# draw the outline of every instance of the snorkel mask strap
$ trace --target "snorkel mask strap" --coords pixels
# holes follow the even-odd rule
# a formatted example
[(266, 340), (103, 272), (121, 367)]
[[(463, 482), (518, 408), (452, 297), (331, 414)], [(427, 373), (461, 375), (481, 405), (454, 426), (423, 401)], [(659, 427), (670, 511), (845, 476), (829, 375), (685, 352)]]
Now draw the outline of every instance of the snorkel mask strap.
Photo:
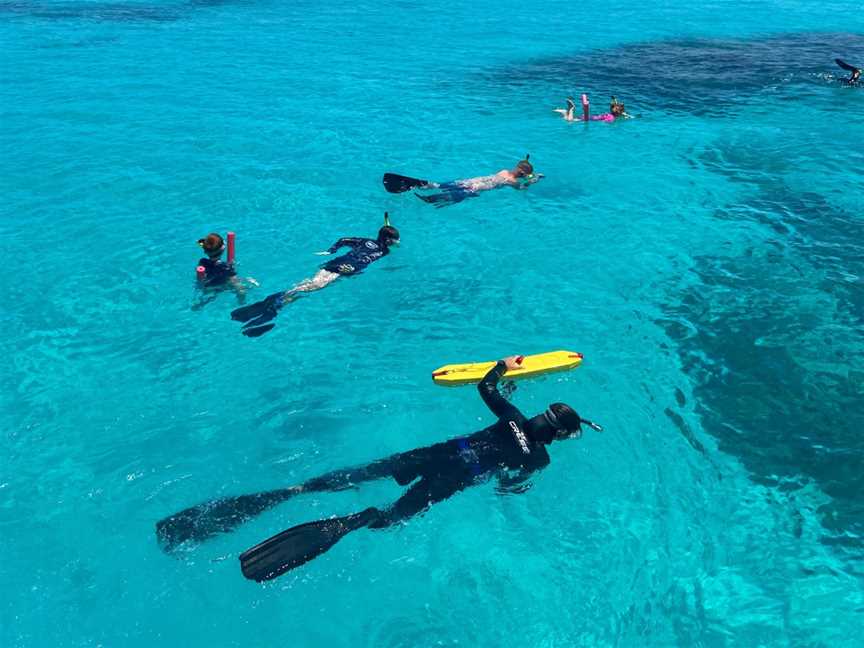
[(561, 429), (561, 425), (556, 415), (552, 410), (547, 408), (543, 415), (545, 419), (550, 426), (557, 431)]

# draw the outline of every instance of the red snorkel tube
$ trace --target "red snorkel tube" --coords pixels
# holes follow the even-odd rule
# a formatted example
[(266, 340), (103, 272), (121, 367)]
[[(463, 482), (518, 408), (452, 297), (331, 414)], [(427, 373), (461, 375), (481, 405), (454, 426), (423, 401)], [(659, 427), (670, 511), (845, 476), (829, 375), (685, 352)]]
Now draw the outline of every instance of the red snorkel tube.
[(236, 237), (234, 232), (230, 231), (227, 234), (227, 262), (229, 265), (234, 263), (235, 259), (235, 239)]

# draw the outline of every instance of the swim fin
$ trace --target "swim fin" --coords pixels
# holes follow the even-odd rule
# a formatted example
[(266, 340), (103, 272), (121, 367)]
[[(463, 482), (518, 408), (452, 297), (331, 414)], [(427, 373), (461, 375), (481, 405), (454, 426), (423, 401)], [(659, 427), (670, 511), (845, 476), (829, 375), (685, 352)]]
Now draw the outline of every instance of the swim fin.
[(271, 320), (274, 317), (283, 304), (284, 298), (284, 292), (281, 292), (272, 294), (264, 299), (253, 304), (235, 309), (231, 313), (232, 320), (246, 322), (253, 319), (272, 314)]
[(215, 535), (231, 531), (243, 523), (297, 494), (303, 491), (299, 487), (274, 490), (260, 493), (223, 498), (206, 502), (190, 507), (156, 522), (156, 533), (159, 543), (163, 550), (170, 553), (187, 542), (201, 542)]
[(478, 193), (465, 190), (454, 190), (425, 196), (418, 193), (414, 193), (418, 198), (427, 203), (432, 204), (437, 208), (441, 208), (461, 202), (467, 198), (474, 197)]
[(390, 193), (402, 193), (415, 188), (420, 188), (429, 187), (432, 183), (426, 180), (418, 179), (391, 173), (385, 173), (383, 177), (383, 183), (386, 190)]
[(845, 70), (850, 72), (854, 72), (859, 69), (845, 62), (838, 58), (835, 58), (835, 63), (841, 68)]
[(244, 336), (251, 337), (259, 337), (263, 335), (273, 329), (276, 325), (271, 323), (263, 326), (253, 326), (249, 324), (244, 325), (243, 329), (241, 332)]
[(367, 526), (380, 515), (378, 509), (371, 507), (361, 512), (342, 517), (316, 521), (296, 526), (282, 532), (264, 541), (240, 555), (241, 571), (246, 578), (260, 582), (273, 579), (290, 570), (303, 564), (324, 553), (346, 535), (352, 531)]

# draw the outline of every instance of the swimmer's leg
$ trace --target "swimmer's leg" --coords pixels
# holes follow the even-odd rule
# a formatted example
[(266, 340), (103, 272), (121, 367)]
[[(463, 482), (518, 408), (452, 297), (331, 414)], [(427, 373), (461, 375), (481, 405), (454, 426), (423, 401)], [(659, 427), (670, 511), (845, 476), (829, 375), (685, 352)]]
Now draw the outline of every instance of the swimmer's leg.
[(453, 456), (446, 443), (443, 443), (395, 454), (363, 465), (333, 471), (307, 481), (295, 488), (302, 492), (337, 491), (355, 487), (362, 482), (392, 477), (400, 486), (408, 485), (423, 473), (440, 470)]
[(252, 494), (225, 497), (195, 505), (165, 518), (156, 523), (156, 532), (159, 543), (166, 552), (172, 552), (181, 546), (201, 542), (213, 536), (231, 531), (252, 518), (299, 494), (315, 492), (332, 492), (355, 488), (362, 482), (394, 476), (400, 468), (404, 469), (406, 462), (401, 458), (412, 456), (411, 452), (394, 455), (362, 466), (336, 470), (308, 480), (299, 485)]
[(387, 458), (372, 462), (366, 465), (333, 471), (306, 481), (296, 488), (301, 492), (338, 491), (356, 487), (358, 483), (395, 476), (401, 464), (399, 460), (400, 455), (394, 455)]
[(340, 274), (321, 269), (313, 278), (304, 280), (288, 291), (271, 295), (264, 300), (255, 304), (234, 310), (231, 315), (232, 319), (245, 322), (242, 333), (248, 337), (258, 337), (274, 328), (276, 324), (270, 323), (284, 306), (298, 298), (300, 293), (313, 291), (322, 289), (340, 277)]
[(258, 581), (270, 580), (323, 554), (350, 532), (364, 527), (379, 528), (390, 526), (424, 511), (433, 503), (444, 500), (465, 487), (468, 483), (458, 479), (450, 480), (442, 477), (432, 479), (421, 479), (390, 507), (384, 511), (371, 507), (361, 512), (337, 518), (326, 519), (295, 526), (270, 538), (240, 555), (241, 569), (245, 577)]
[(424, 477), (409, 488), (402, 497), (401, 497), (388, 508), (378, 512), (374, 519), (369, 522), (369, 528), (382, 528), (393, 525), (425, 511), (433, 504), (444, 500), (468, 486), (471, 482), (442, 474), (434, 477)]
[(310, 292), (322, 289), (332, 283), (339, 278), (341, 274), (324, 269), (320, 269), (312, 278), (303, 280), (290, 290), (287, 295), (300, 292)]

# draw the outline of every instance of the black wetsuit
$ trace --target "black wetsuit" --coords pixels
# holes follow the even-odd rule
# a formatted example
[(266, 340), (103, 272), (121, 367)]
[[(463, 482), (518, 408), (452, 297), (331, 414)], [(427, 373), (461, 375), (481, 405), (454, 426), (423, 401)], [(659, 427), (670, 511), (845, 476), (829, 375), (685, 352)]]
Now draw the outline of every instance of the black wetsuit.
[[(308, 480), (300, 485), (256, 494), (225, 498), (191, 507), (157, 523), (157, 534), (166, 550), (171, 550), (190, 540), (200, 541), (226, 531), (288, 499), (304, 493), (345, 490), (365, 481), (392, 478), (402, 486), (410, 486), (400, 498), (385, 509), (369, 508), (362, 514), (362, 527), (383, 528), (410, 517), (468, 487), (485, 482), (495, 475), (502, 488), (517, 492), (519, 486), (533, 473), (549, 464), (550, 459), (545, 446), (553, 440), (554, 432), (549, 423), (527, 420), (517, 408), (505, 400), (498, 390), (498, 382), (507, 369), (500, 360), (479, 384), (480, 395), (498, 420), (492, 425), (472, 434), (390, 456), (361, 466), (334, 471)], [(292, 546), (286, 546), (286, 551), (293, 552)]]
[(389, 253), (388, 247), (378, 240), (358, 237), (347, 237), (340, 239), (329, 248), (328, 252), (332, 253), (345, 246), (351, 247), (351, 251), (327, 262), (321, 266), (326, 271), (348, 276), (362, 272), (368, 265)]
[[(479, 391), (485, 403), (498, 418), (496, 423), (469, 436), (459, 437), (437, 444), (394, 455), (354, 469), (336, 471), (308, 481), (301, 486), (301, 491), (341, 490), (359, 482), (392, 476), (400, 485), (413, 484), (393, 505), (382, 511), (371, 527), (385, 527), (409, 517), (469, 486), (486, 481), (497, 475), (502, 485), (511, 486), (522, 482), (532, 473), (548, 465), (550, 460), (545, 446), (553, 440), (552, 428), (542, 427), (543, 438), (536, 438), (525, 430), (526, 419), (517, 408), (505, 400), (496, 386), (506, 369), (502, 360), (479, 383)], [(511, 477), (508, 471), (518, 471), (518, 475)]]
[(198, 265), (204, 267), (206, 272), (202, 284), (207, 287), (213, 287), (225, 284), (229, 279), (237, 274), (233, 263), (229, 264), (219, 259), (201, 258)]

